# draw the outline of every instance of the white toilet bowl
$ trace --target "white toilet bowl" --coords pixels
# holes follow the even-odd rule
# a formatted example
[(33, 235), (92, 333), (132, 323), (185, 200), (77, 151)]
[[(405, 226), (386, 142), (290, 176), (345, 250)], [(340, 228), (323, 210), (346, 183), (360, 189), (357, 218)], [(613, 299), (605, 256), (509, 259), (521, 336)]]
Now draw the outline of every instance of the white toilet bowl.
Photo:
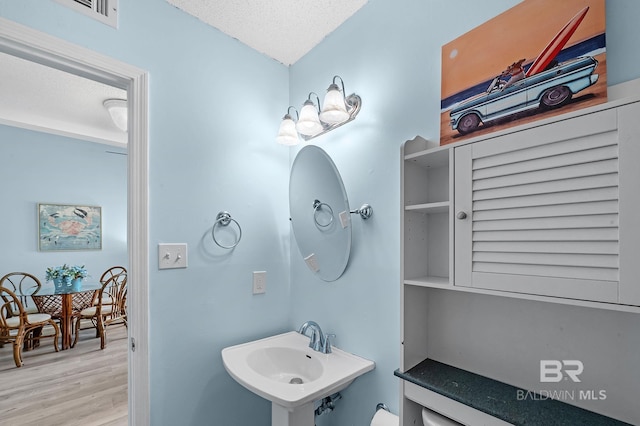
[(424, 426), (462, 426), (461, 424), (438, 413), (427, 408), (423, 408), (422, 415)]

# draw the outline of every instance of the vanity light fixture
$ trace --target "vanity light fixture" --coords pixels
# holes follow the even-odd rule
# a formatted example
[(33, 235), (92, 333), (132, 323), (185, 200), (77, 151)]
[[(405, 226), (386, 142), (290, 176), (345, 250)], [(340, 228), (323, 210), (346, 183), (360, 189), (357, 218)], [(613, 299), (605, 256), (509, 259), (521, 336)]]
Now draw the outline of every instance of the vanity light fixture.
[(298, 113), (296, 109), (291, 105), (282, 120), (276, 140), (280, 144), (290, 146), (297, 145), (299, 142), (299, 138), (298, 134), (296, 130), (296, 125), (291, 115), (290, 114), (290, 110), (293, 108), (296, 113), (296, 118), (298, 118)]
[[(296, 124), (289, 112), (293, 107), (289, 107), (287, 114), (284, 116), (276, 139), (278, 143), (286, 145), (296, 145), (299, 141), (299, 137), (306, 141), (315, 138), (355, 119), (361, 108), (361, 98), (355, 93), (345, 97), (344, 82), (340, 76), (336, 75), (327, 90), (322, 109), (320, 110), (320, 100), (314, 92), (309, 93), (308, 99), (304, 102)], [(317, 103), (313, 103), (312, 94), (316, 97)], [(340, 79), (340, 86), (335, 82)]]
[[(304, 103), (300, 112), (300, 116), (296, 125), (297, 131), (303, 136), (312, 137), (317, 135), (323, 131), (323, 126), (320, 121), (319, 116), (320, 111), (319, 106), (320, 103), (317, 94), (311, 92), (308, 97), (308, 98)], [(311, 95), (315, 95), (318, 103), (318, 107), (311, 99)]]
[(108, 99), (103, 102), (103, 105), (107, 110), (113, 122), (118, 128), (124, 132), (127, 132), (128, 124), (127, 126), (128, 117), (127, 119), (128, 114), (127, 101), (122, 99)]
[[(320, 114), (320, 119), (327, 124), (336, 124), (345, 122), (349, 117), (349, 112), (347, 112), (347, 101), (344, 95), (344, 84), (340, 76), (334, 76), (332, 84), (328, 87), (326, 96), (325, 96), (322, 110)], [(336, 83), (336, 78), (339, 78), (342, 86), (342, 91)]]

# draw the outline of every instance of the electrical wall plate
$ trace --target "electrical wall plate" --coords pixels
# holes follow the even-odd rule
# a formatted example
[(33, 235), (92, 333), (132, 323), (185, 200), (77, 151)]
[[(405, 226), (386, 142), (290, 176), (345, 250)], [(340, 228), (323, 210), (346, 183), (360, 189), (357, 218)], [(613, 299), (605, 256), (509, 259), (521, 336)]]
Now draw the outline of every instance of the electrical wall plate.
[(160, 243), (158, 246), (158, 264), (159, 269), (164, 269), (187, 268), (187, 243)]
[(262, 294), (266, 292), (266, 271), (253, 271), (253, 294)]

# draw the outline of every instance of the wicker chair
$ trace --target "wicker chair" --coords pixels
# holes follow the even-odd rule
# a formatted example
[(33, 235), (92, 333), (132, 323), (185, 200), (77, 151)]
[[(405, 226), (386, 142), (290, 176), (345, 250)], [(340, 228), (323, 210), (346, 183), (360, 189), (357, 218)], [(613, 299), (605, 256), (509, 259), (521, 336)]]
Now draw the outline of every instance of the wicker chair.
[(24, 309), (29, 314), (38, 313), (37, 307), (33, 303), (30, 307), (28, 298), (25, 294), (35, 293), (42, 285), (40, 281), (34, 275), (24, 272), (11, 272), (0, 278), (0, 285), (11, 290), (15, 293), (18, 293)]
[[(122, 272), (107, 279), (97, 293), (95, 305), (85, 309), (80, 312), (76, 320), (75, 338), (72, 347), (76, 345), (83, 320), (90, 320), (92, 327), (97, 328), (97, 335), (101, 340), (101, 349), (106, 348), (106, 328), (115, 325), (123, 325), (127, 328), (126, 302), (127, 292), (127, 274)], [(108, 292), (110, 291), (111, 303), (104, 302)]]
[[(27, 314), (18, 296), (8, 288), (0, 286), (0, 343), (13, 343), (13, 355), (16, 366), (21, 367), (23, 363), (22, 358), (22, 351), (25, 339), (30, 339), (37, 340), (47, 337), (53, 337), (53, 342), (56, 352), (59, 351), (58, 342), (60, 331), (58, 326), (49, 314), (38, 313), (34, 314)], [(41, 330), (44, 326), (49, 326), (53, 328), (55, 332), (53, 336), (35, 334), (34, 330)]]
[[(42, 285), (39, 279), (30, 273), (22, 272), (11, 272), (0, 278), (0, 285), (13, 291), (19, 297), (24, 309), (27, 314), (36, 314), (40, 312), (33, 300), (29, 303), (31, 298), (27, 294), (36, 294)], [(51, 326), (40, 328), (35, 328), (32, 332), (35, 336), (42, 335), (53, 336), (55, 331)], [(29, 350), (39, 345), (39, 339), (26, 338), (24, 349)], [(59, 316), (50, 313), (54, 320), (59, 320)], [(15, 306), (14, 311), (18, 312), (17, 306)], [(2, 344), (0, 341), (0, 348)]]
[[(108, 269), (102, 274), (100, 278), (100, 282), (104, 284), (108, 279), (114, 276), (122, 274), (127, 274), (126, 268), (122, 266), (113, 266)], [(114, 299), (113, 294), (115, 289), (111, 288), (108, 288), (103, 294), (103, 305), (112, 304)], [(93, 303), (94, 307), (97, 303), (96, 299)], [(117, 283), (117, 281), (113, 281), (113, 283)]]

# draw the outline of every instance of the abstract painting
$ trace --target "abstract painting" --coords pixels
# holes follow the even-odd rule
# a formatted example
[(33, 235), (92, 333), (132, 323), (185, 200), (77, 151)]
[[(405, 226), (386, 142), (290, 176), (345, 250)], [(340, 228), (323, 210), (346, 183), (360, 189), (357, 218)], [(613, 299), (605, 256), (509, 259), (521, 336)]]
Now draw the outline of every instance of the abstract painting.
[(102, 220), (101, 207), (78, 205), (56, 204), (47, 204), (39, 203), (38, 208), (38, 228), (39, 250), (44, 251), (94, 250), (100, 250), (102, 246)]
[(607, 100), (605, 0), (526, 0), (521, 3), (450, 42), (442, 46), (441, 122), (440, 145), (452, 143), (601, 103)]

